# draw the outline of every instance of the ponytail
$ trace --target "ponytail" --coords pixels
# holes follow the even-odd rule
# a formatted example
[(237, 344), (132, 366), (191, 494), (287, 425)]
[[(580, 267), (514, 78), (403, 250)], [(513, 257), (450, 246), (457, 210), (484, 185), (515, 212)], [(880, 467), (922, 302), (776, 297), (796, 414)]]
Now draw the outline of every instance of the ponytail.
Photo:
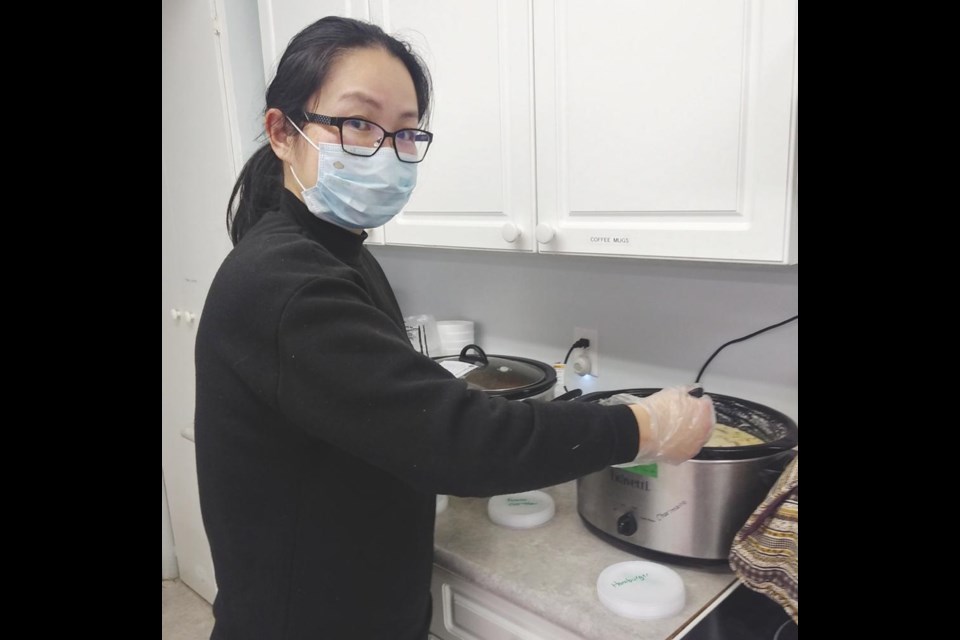
[(235, 246), (247, 231), (253, 227), (267, 211), (278, 209), (284, 187), (282, 162), (274, 153), (269, 143), (266, 143), (251, 156), (242, 169), (229, 199), (226, 216), (227, 229), (232, 241)]

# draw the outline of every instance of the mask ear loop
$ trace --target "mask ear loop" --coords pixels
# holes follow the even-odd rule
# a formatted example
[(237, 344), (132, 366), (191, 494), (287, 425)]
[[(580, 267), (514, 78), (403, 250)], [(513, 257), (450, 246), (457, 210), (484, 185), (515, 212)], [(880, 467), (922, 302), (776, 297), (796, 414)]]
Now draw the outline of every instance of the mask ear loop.
[[(320, 150), (319, 146), (315, 145), (295, 123), (286, 114), (285, 116), (288, 121), (309, 144), (319, 152)], [(307, 189), (298, 177), (292, 164), (288, 163), (290, 167), (292, 175), (302, 190), (306, 191)]]

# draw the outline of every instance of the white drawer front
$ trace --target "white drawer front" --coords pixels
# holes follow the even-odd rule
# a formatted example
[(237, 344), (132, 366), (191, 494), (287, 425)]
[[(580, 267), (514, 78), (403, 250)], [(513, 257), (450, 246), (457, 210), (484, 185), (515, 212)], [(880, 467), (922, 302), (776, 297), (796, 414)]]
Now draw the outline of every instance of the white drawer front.
[(463, 579), (435, 566), (433, 584), (435, 609), (432, 633), (444, 639), (459, 640), (579, 640), (579, 637), (530, 612)]

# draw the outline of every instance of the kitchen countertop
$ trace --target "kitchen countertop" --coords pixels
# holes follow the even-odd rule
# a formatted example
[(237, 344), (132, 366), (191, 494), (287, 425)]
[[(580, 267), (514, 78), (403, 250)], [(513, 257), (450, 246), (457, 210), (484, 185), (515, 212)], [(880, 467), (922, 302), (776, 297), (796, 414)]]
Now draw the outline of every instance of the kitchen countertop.
[[(487, 499), (449, 497), (449, 507), (436, 519), (434, 563), (473, 583), (589, 640), (604, 640), (617, 637), (628, 637), (640, 640), (663, 640), (672, 636), (729, 585), (734, 581), (734, 575), (724, 563), (671, 563), (659, 555), (639, 556), (619, 549), (590, 532), (577, 514), (575, 481), (544, 489), (556, 502), (556, 514), (551, 521), (536, 529), (514, 530), (495, 525), (487, 516)], [(601, 571), (611, 564), (640, 559), (667, 565), (681, 575), (686, 591), (686, 605), (678, 615), (656, 620), (634, 620), (618, 616), (604, 607), (596, 596), (596, 580)]]

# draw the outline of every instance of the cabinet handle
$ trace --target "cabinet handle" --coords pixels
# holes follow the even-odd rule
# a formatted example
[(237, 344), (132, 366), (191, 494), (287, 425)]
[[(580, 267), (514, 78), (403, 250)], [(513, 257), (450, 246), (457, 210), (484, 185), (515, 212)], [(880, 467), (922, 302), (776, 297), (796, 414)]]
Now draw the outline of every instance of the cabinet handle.
[(514, 243), (522, 236), (522, 229), (512, 222), (506, 222), (501, 229), (501, 233), (503, 240), (509, 243)]
[(550, 243), (556, 237), (556, 230), (552, 226), (545, 223), (539, 223), (536, 228), (536, 238), (539, 243), (544, 244)]
[(173, 321), (175, 321), (175, 322), (180, 320), (182, 316), (182, 312), (179, 310), (175, 308), (174, 308), (170, 310), (170, 315)]
[(183, 317), (187, 323), (193, 323), (196, 318), (196, 314), (186, 311), (187, 312), (183, 312)]

